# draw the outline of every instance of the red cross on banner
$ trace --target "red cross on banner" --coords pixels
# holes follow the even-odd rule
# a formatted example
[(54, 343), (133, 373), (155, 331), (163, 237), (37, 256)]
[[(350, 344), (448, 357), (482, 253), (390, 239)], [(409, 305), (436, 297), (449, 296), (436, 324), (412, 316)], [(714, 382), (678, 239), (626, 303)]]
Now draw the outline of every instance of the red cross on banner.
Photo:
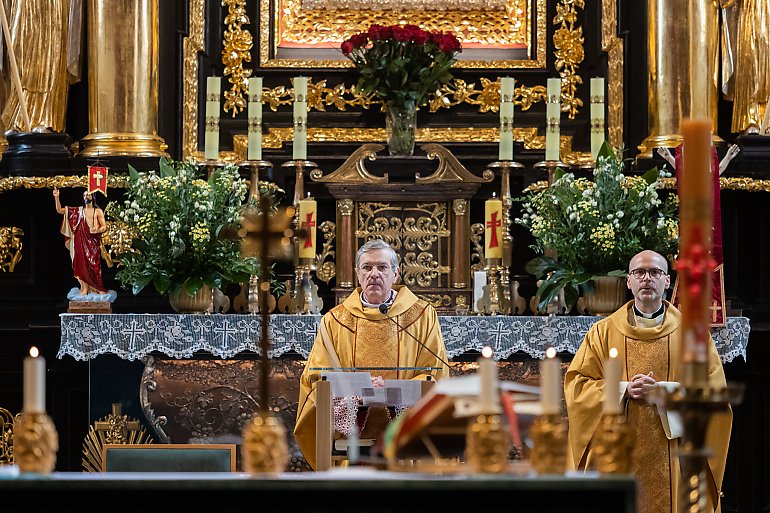
[(107, 194), (107, 183), (108, 167), (95, 165), (93, 166), (88, 166), (88, 192), (91, 193), (98, 191), (102, 193), (106, 198)]

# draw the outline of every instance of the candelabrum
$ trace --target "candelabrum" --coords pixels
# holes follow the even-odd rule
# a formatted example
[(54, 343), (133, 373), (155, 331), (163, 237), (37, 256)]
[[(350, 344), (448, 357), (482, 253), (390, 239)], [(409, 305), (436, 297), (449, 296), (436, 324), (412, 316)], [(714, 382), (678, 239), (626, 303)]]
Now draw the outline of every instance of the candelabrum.
[(48, 474), (54, 471), (58, 450), (58, 434), (51, 418), (45, 413), (40, 412), (30, 413), (21, 412), (17, 417), (14, 423), (13, 444), (14, 460), (21, 472)]
[(591, 447), (596, 456), (595, 464), (598, 471), (607, 474), (625, 474), (631, 472), (631, 456), (634, 440), (632, 431), (624, 414), (605, 413), (600, 420), (591, 443)]
[(292, 296), (289, 302), (288, 313), (303, 314), (319, 314), (324, 304), (317, 294), (318, 286), (313, 282), (312, 272), (317, 271), (314, 258), (299, 258), (300, 253), (299, 248), (301, 229), (301, 222), (299, 218), (299, 205), (304, 196), (304, 178), (305, 170), (311, 170), (317, 168), (316, 163), (305, 160), (293, 160), (283, 164), (282, 167), (295, 168), (295, 186), (293, 204), (295, 208), (294, 226), (296, 235), (294, 239), (295, 255), (294, 263), (295, 273), (294, 290), (286, 292)]
[(510, 288), (510, 279), (509, 275), (512, 262), (512, 254), (513, 238), (511, 234), (511, 228), (512, 222), (510, 215), (513, 200), (510, 190), (510, 176), (511, 170), (524, 168), (523, 164), (513, 161), (497, 161), (488, 165), (487, 168), (493, 171), (499, 170), (501, 178), (501, 183), (500, 198), (503, 204), (502, 225), (502, 265), (500, 271), (500, 281), (507, 298), (511, 299)]
[(568, 447), (568, 423), (558, 414), (545, 414), (539, 416), (533, 423), (530, 429), (530, 435), (533, 445), (531, 453), (532, 465), (537, 474), (563, 474), (566, 470)]
[(508, 467), (508, 457), (511, 444), (510, 437), (504, 425), (499, 414), (480, 414), (469, 424), (466, 436), (465, 456), (467, 462), (476, 473), (504, 473)]
[(704, 363), (691, 363), (684, 366), (703, 367), (686, 369), (684, 375), (701, 377), (685, 381), (683, 385), (672, 390), (659, 388), (651, 395), (650, 400), (668, 410), (679, 412), (683, 423), (683, 433), (679, 445), (679, 455), (682, 479), (679, 500), (679, 511), (685, 511), (689, 513), (705, 513), (713, 510), (714, 505), (709, 504), (708, 475), (708, 460), (713, 451), (707, 444), (706, 435), (710, 425), (716, 415), (725, 414), (730, 410), (731, 406), (740, 404), (743, 397), (744, 387), (743, 383), (729, 383), (724, 387), (714, 387), (708, 384), (705, 377), (707, 370)]

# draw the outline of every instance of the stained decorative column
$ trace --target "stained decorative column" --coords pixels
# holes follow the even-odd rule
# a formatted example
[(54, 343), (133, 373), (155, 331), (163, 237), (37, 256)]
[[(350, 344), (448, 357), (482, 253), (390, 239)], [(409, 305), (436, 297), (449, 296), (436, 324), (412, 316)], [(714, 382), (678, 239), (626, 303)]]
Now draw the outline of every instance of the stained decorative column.
[(465, 288), (470, 287), (470, 262), (469, 241), (470, 225), (468, 213), (469, 204), (468, 200), (462, 199), (454, 199), (452, 207), (452, 249), (451, 286), (454, 288)]
[(639, 147), (641, 157), (650, 158), (655, 147), (674, 148), (682, 142), (680, 119), (689, 117), (710, 119), (712, 123), (712, 133), (716, 133), (718, 89), (715, 77), (716, 73), (719, 37), (718, 12), (713, 0), (694, 0), (687, 2), (679, 0), (648, 0), (648, 135)]
[(159, 62), (159, 0), (88, 0), (88, 80), (89, 102), (89, 134), (81, 140), (81, 155), (89, 157), (102, 156), (131, 156), (148, 157), (165, 155), (166, 143), (157, 133), (158, 120)]

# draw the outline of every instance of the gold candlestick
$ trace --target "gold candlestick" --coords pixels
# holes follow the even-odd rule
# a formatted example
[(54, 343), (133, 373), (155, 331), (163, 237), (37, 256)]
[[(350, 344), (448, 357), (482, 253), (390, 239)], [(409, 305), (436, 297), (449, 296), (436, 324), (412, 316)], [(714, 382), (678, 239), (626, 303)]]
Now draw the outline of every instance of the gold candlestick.
[(509, 448), (511, 444), (509, 435), (503, 424), (499, 414), (479, 414), (469, 426), (466, 437), (466, 460), (476, 473), (502, 473), (507, 469)]
[(562, 418), (560, 414), (545, 414), (539, 416), (533, 423), (530, 429), (530, 436), (533, 442), (531, 456), (533, 468), (539, 474), (563, 474), (566, 470), (568, 446), (568, 424)]
[(294, 207), (298, 209), (299, 202), (304, 198), (304, 173), (305, 169), (311, 170), (318, 167), (316, 163), (306, 160), (292, 160), (284, 163), (281, 167), (288, 168), (295, 168), (295, 187), (293, 201)]
[(483, 288), (483, 294), (477, 303), (478, 313), (495, 315), (499, 314), (508, 315), (511, 311), (511, 304), (510, 299), (506, 296), (505, 291), (500, 280), (501, 271), (503, 266), (501, 264), (502, 260), (498, 258), (486, 258), (487, 265), (485, 268), (487, 275), (488, 282)]
[(272, 168), (272, 164), (270, 161), (262, 160), (247, 160), (239, 163), (239, 167), (248, 167), (249, 171), (249, 186), (248, 199), (253, 200), (258, 202), (260, 198), (259, 187), (259, 171), (263, 169), (266, 170)]
[(634, 439), (633, 434), (624, 414), (611, 414), (605, 413), (602, 417), (592, 440), (591, 446), (596, 456), (596, 468), (599, 472), (607, 474), (623, 474), (631, 472), (631, 456)]
[(48, 474), (54, 471), (58, 450), (58, 434), (52, 420), (46, 413), (38, 412), (22, 412), (14, 422), (13, 441), (14, 459), (21, 472)]
[(499, 170), (501, 178), (501, 185), (500, 198), (503, 204), (502, 227), (502, 266), (500, 272), (500, 278), (501, 284), (507, 298), (510, 299), (511, 295), (509, 274), (512, 263), (512, 254), (513, 238), (510, 231), (512, 223), (510, 216), (513, 201), (510, 189), (510, 174), (512, 169), (524, 169), (523, 165), (514, 161), (496, 161), (486, 167), (492, 171)]

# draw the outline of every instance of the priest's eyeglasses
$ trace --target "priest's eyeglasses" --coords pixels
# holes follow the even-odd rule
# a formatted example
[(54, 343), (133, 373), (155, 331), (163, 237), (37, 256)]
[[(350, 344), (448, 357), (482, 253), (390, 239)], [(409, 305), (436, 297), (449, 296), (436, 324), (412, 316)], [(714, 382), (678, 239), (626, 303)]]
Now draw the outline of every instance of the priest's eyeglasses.
[(631, 275), (638, 280), (644, 279), (646, 275), (649, 275), (651, 279), (658, 279), (667, 274), (662, 270), (657, 268), (645, 269), (638, 268), (631, 271), (630, 272)]
[(384, 274), (391, 270), (391, 266), (387, 264), (372, 265), (370, 264), (363, 264), (358, 268), (365, 274), (370, 274), (375, 268), (380, 274)]

